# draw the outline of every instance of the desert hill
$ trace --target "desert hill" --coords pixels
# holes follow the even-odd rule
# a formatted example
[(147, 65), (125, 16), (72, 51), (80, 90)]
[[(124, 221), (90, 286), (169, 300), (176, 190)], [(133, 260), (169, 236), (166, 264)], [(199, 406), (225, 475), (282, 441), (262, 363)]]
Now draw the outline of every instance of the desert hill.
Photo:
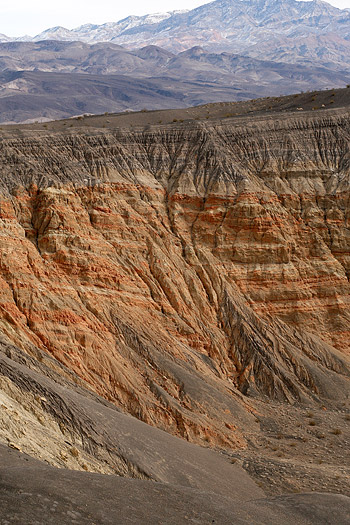
[(131, 16), (119, 21), (102, 24), (86, 24), (72, 30), (60, 27), (49, 28), (34, 37), (26, 36), (13, 39), (0, 34), (0, 42), (9, 43), (25, 41), (40, 42), (47, 40), (93, 43), (109, 42), (131, 49), (141, 48), (147, 45), (155, 45), (176, 53), (184, 51), (195, 46), (203, 46), (207, 51), (217, 53), (228, 52), (260, 59), (309, 66), (317, 65), (336, 71), (349, 69), (349, 55), (350, 14), (348, 9), (339, 9), (322, 0), (307, 1), (285, 0), (216, 0), (187, 11), (178, 11), (138, 17)]
[(148, 109), (160, 109), (183, 108), (222, 101), (243, 100), (266, 96), (277, 96), (293, 92), (346, 86), (350, 81), (347, 68), (337, 71), (317, 65), (292, 65), (281, 62), (269, 61), (227, 53), (212, 53), (198, 47), (176, 54), (155, 46), (148, 46), (132, 51), (110, 43), (102, 43), (90, 45), (79, 42), (42, 41), (35, 43), (22, 42), (0, 43), (0, 123), (45, 121), (66, 118), (86, 113), (93, 114)]
[(182, 108), (210, 103), (247, 100), (259, 97), (286, 95), (311, 90), (342, 88), (349, 84), (350, 50), (350, 12), (346, 9), (338, 9), (323, 1), (271, 0), (215, 0), (191, 10), (128, 17), (116, 22), (112, 21), (101, 25), (89, 23), (72, 30), (60, 27), (49, 28), (39, 35), (11, 38), (0, 34), (0, 124), (19, 123), (54, 120), (85, 114), (112, 112)]

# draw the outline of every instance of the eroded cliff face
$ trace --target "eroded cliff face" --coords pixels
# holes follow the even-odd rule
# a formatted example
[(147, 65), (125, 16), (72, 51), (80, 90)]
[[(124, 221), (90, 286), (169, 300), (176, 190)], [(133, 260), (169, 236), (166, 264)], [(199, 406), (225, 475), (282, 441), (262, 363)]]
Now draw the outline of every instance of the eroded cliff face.
[(245, 446), (242, 428), (254, 428), (256, 411), (251, 400), (260, 395), (291, 402), (344, 397), (349, 392), (350, 268), (350, 134), (349, 113), (343, 112), (313, 116), (229, 120), (224, 124), (186, 124), (146, 130), (51, 133), (3, 133), (0, 150), (2, 196), (0, 206), (0, 329), (11, 342), (33, 355), (35, 346), (49, 353), (87, 382), (90, 388), (145, 422), (195, 442), (233, 448)]

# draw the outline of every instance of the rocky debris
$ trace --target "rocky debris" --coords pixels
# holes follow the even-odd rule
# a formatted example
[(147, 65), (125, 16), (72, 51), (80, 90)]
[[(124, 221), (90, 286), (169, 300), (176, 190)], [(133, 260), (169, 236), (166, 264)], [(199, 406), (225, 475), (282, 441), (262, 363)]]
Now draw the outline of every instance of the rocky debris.
[(113, 524), (117, 523), (146, 524), (160, 523), (169, 525), (178, 523), (225, 524), (251, 525), (255, 523), (261, 525), (310, 525), (315, 524), (326, 525), (336, 520), (337, 525), (345, 525), (349, 522), (350, 512), (350, 499), (344, 496), (327, 494), (299, 494), (282, 496), (268, 499), (258, 499), (242, 502), (238, 502), (209, 491), (200, 491), (179, 486), (140, 480), (130, 480), (120, 477), (68, 471), (59, 471), (25, 456), (20, 456), (12, 450), (10, 454), (0, 446), (1, 470), (0, 492), (2, 503), (0, 513), (2, 525), (13, 523), (19, 524), (28, 521), (42, 525), (51, 524)]
[(295, 404), (291, 406), (284, 403), (262, 403), (256, 401), (256, 408), (260, 407), (260, 430), (247, 434), (248, 446), (245, 450), (237, 451), (231, 455), (231, 460), (244, 468), (267, 494), (274, 495), (278, 494), (320, 491), (350, 495), (349, 458), (348, 448), (350, 437), (349, 412), (350, 406), (348, 400), (340, 403), (335, 402), (327, 406), (306, 406)]
[[(3, 345), (0, 354), (1, 401), (0, 408), (0, 442), (7, 443), (8, 447), (16, 450), (20, 448), (26, 453), (61, 469), (92, 472), (173, 484), (204, 491), (210, 491), (225, 497), (243, 500), (262, 497), (264, 493), (239, 465), (234, 465), (223, 455), (184, 441), (143, 423), (129, 415), (123, 414), (112, 404), (67, 379), (63, 379), (43, 364), (36, 370), (35, 361), (17, 349), (12, 358), (5, 356), (6, 346)], [(2, 454), (6, 456), (6, 447), (1, 446)]]

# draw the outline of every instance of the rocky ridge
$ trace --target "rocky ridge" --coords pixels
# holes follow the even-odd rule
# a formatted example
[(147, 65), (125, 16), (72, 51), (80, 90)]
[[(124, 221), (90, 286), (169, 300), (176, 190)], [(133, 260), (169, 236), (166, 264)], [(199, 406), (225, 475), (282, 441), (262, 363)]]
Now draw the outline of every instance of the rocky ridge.
[(346, 9), (339, 9), (324, 1), (268, 0), (217, 0), (188, 11), (149, 15), (142, 17), (129, 17), (118, 22), (99, 25), (87, 24), (72, 30), (60, 27), (51, 28), (34, 37), (23, 37), (12, 39), (0, 34), (0, 41), (6, 42), (10, 40), (29, 41), (56, 40), (65, 41), (79, 41), (88, 43), (111, 42), (125, 46), (131, 49), (151, 44), (163, 47), (173, 52), (180, 52), (199, 45), (212, 52), (229, 52), (261, 59), (313, 66), (317, 64), (333, 70), (347, 70), (349, 65), (350, 12)]
[(147, 46), (137, 50), (129, 51), (115, 44), (103, 43), (92, 45), (76, 42), (41, 41), (36, 43), (21, 42), (9, 43), (0, 43), (0, 124), (60, 119), (85, 114), (96, 114), (147, 109), (169, 109), (189, 107), (212, 102), (252, 99), (258, 97), (286, 94), (291, 92), (347, 86), (349, 80), (348, 71), (337, 71), (315, 65), (294, 65), (273, 61), (261, 60), (228, 53), (210, 53), (198, 46), (181, 53), (175, 54), (156, 46)]

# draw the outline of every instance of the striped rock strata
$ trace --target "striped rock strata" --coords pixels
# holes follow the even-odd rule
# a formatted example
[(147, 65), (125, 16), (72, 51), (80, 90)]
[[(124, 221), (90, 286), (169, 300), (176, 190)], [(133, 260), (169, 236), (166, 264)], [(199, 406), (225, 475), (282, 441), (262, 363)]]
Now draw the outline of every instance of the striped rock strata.
[(0, 208), (0, 329), (7, 340), (34, 356), (42, 349), (67, 367), (98, 393), (139, 419), (194, 442), (232, 448), (246, 446), (242, 430), (256, 426), (253, 398), (264, 396), (292, 402), (345, 396), (349, 388), (350, 316), (350, 205), (350, 115), (337, 112), (315, 116), (285, 116), (274, 119), (228, 120), (224, 123), (185, 124), (131, 132), (126, 130), (54, 133), (3, 132), (0, 144), (1, 195)]

